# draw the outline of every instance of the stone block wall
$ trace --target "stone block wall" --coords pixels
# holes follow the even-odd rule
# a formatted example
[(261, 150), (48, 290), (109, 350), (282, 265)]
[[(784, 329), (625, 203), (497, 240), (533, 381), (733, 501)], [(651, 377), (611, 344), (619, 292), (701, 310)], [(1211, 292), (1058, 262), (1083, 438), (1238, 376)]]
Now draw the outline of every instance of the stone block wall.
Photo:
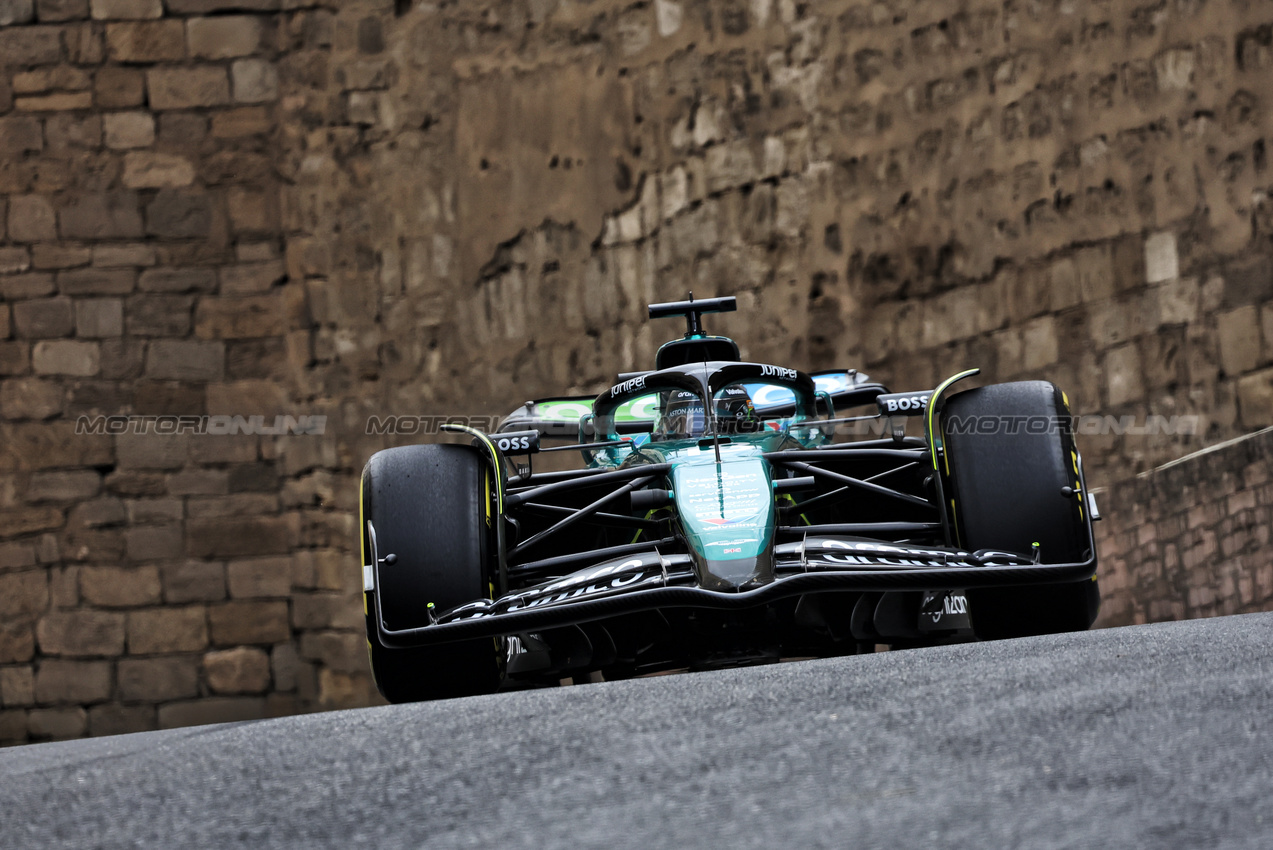
[(276, 414), (305, 415), (311, 324), (303, 280), (289, 278), (281, 217), (280, 62), (316, 11), (299, 8), (282, 17), (276, 3), (205, 0), (5, 0), (0, 3), (0, 576), (0, 741), (66, 738), (279, 714), (371, 700), (360, 629), (359, 584), (348, 555), (355, 521), (333, 483), (335, 444), (319, 435), (199, 434), (195, 426), (165, 429), (160, 419), (128, 421), (119, 432), (82, 427), (100, 417), (262, 416), (267, 432)]
[(1250, 436), (1227, 442), (1115, 484), (1097, 496), (1100, 504), (1120, 505), (1121, 524), (1097, 523), (1098, 544), (1105, 559), (1101, 575), (1103, 599), (1099, 625), (1116, 625), (1236, 614), (1268, 610), (1273, 606), (1273, 553), (1268, 545), (1273, 524), (1273, 430), (1265, 429)]
[(315, 355), (329, 385), (347, 387), (375, 377), (341, 413), (340, 430), (354, 440), (370, 412), (450, 411), (477, 396), (494, 412), (537, 394), (600, 388), (615, 370), (641, 368), (673, 328), (644, 323), (643, 304), (695, 293), (739, 295), (741, 313), (712, 320), (753, 358), (864, 368), (899, 389), (927, 387), (960, 368), (979, 365), (989, 381), (1049, 377), (1067, 389), (1077, 412), (1125, 417), (1200, 416), (1197, 433), (1089, 434), (1083, 445), (1096, 484), (1118, 480), (1213, 442), (1273, 423), (1273, 284), (1267, 216), (1265, 13), (1249, 3), (908, 3), (660, 2), (648, 4), (501, 3), (477, 9), (413, 3), (394, 19), (378, 3), (343, 4), (334, 19), (333, 76), (308, 78), (307, 112), (326, 127), (297, 138), (306, 168), (289, 188), (289, 226), (310, 234), (295, 244), (316, 310)]
[[(956, 370), (979, 365), (986, 381), (1049, 377), (1069, 391), (1076, 413), (1128, 418), (1200, 416), (1198, 431), (1109, 428), (1080, 437), (1092, 484), (1109, 487), (1202, 447), (1273, 424), (1273, 250), (1267, 145), (1273, 132), (1273, 12), (1249, 1), (787, 0), (500, 0), (486, 4), (391, 0), (0, 0), (0, 740), (57, 738), (366, 703), (376, 698), (363, 660), (355, 530), (357, 471), (386, 438), (366, 433), (371, 414), (498, 414), (535, 395), (599, 391), (617, 371), (646, 367), (674, 324), (645, 322), (644, 304), (685, 296), (738, 295), (741, 312), (711, 320), (752, 358), (813, 368), (857, 366), (898, 389), (926, 388)], [(326, 417), (323, 433), (241, 434), (75, 433), (79, 416), (259, 416)], [(1178, 616), (1162, 585), (1131, 584), (1112, 573), (1112, 618)], [(1221, 587), (1222, 547), (1192, 567), (1194, 585)], [(1122, 499), (1107, 501), (1105, 530), (1143, 526)], [(1106, 530), (1107, 564), (1127, 561)]]

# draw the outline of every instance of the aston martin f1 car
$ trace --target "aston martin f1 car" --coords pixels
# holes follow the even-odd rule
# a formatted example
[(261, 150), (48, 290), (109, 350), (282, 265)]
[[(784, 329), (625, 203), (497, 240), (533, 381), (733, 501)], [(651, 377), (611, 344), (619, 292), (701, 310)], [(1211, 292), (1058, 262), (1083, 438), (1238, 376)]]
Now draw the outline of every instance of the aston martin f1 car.
[[(855, 370), (813, 372), (742, 360), (735, 341), (703, 332), (703, 314), (735, 310), (734, 298), (695, 300), (651, 305), (649, 317), (685, 317), (687, 332), (658, 349), (654, 370), (625, 374), (598, 396), (539, 399), (520, 406), (490, 434), (461, 425), (448, 426), (471, 440), (397, 447), (373, 454), (361, 476), (360, 520), (365, 610), (372, 669), (381, 693), (393, 703), (470, 695), (602, 674), (606, 679), (872, 651), (878, 644), (907, 647), (1088, 629), (1099, 606), (1092, 521), (1098, 518), (1074, 441), (1065, 395), (1048, 381), (1008, 383), (950, 392), (976, 370), (959, 373), (929, 391), (894, 393)], [(533, 460), (561, 450), (582, 456), (580, 469), (535, 472)]]

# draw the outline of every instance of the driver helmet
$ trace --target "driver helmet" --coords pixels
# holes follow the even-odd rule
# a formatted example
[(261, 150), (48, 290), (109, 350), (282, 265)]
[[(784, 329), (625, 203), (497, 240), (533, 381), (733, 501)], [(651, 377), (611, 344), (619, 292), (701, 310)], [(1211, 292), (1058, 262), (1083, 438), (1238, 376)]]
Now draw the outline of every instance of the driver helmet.
[[(690, 391), (674, 391), (666, 402), (656, 435), (656, 439), (690, 439), (703, 436), (707, 431), (708, 425), (701, 397)], [(749, 433), (756, 431), (759, 423), (751, 397), (742, 386), (732, 385), (719, 392), (714, 402), (714, 410), (719, 433), (723, 435)]]
[(759, 423), (754, 404), (748, 392), (742, 385), (729, 385), (719, 393), (715, 401), (715, 412), (719, 434), (732, 434), (753, 433), (758, 429)]
[(669, 440), (700, 437), (706, 430), (706, 418), (701, 397), (695, 393), (685, 390), (671, 392), (669, 399), (665, 400), (656, 438)]

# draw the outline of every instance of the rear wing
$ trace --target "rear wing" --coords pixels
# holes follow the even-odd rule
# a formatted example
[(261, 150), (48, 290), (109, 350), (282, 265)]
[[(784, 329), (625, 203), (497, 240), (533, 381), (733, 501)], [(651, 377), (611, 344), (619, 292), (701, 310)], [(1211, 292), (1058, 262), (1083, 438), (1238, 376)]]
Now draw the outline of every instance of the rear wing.
[[(594, 396), (562, 396), (528, 401), (507, 416), (497, 429), (498, 433), (535, 430), (543, 437), (575, 440), (580, 437), (580, 418), (593, 413)], [(855, 370), (827, 370), (811, 373), (817, 392), (829, 395), (837, 412), (856, 407), (875, 404), (877, 397), (889, 393), (883, 385), (872, 382), (868, 376)], [(655, 414), (648, 401), (637, 399), (620, 407), (615, 414), (615, 422), (622, 433), (639, 433), (651, 431), (655, 428)], [(794, 398), (782, 398), (774, 393), (775, 388), (769, 388), (769, 395), (755, 398), (757, 411), (780, 415), (784, 408), (794, 408)]]

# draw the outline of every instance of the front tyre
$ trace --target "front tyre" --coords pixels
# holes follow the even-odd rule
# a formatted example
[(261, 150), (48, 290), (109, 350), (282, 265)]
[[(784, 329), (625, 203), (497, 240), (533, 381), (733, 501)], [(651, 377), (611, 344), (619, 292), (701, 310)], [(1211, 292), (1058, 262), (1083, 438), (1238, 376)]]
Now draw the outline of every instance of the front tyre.
[[(1084, 506), (1078, 492), (1077, 455), (1069, 425), (1069, 411), (1062, 392), (1050, 382), (1033, 381), (993, 385), (960, 393), (947, 400), (942, 415), (944, 447), (949, 460), (960, 545), (967, 550), (992, 549), (1028, 554), (1037, 542), (1042, 563), (1079, 563), (1090, 557)], [(1099, 608), (1099, 592), (1095, 578), (1081, 582), (1015, 587), (969, 589), (967, 595), (974, 632), (985, 640), (1084, 630), (1092, 626)]]
[[(377, 593), (387, 628), (395, 631), (429, 624), (428, 604), (437, 612), (490, 595), (495, 563), (491, 548), (488, 465), (476, 449), (447, 443), (394, 448), (375, 453), (366, 465), (361, 479), (362, 545), (364, 564), (372, 558), (367, 522), (375, 528), (377, 556), (397, 555), (395, 564), (381, 564)], [(374, 620), (374, 601), (368, 592), (366, 601), (368, 642), (372, 670), (379, 692), (393, 704), (494, 693), (501, 681), (503, 655), (497, 640), (487, 639), (410, 649), (388, 648), (380, 642)]]

